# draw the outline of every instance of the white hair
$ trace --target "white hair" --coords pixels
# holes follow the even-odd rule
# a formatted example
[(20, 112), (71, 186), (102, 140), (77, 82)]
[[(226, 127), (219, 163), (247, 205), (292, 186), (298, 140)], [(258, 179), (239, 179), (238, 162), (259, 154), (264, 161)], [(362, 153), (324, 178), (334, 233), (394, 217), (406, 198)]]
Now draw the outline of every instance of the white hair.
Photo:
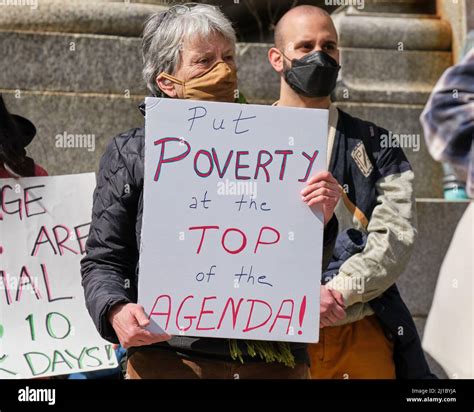
[(236, 35), (231, 23), (218, 7), (205, 4), (189, 3), (181, 5), (175, 5), (164, 11), (156, 13), (149, 17), (145, 24), (142, 41), (143, 69), (143, 77), (149, 90), (156, 96), (164, 96), (156, 83), (156, 78), (162, 72), (173, 74), (180, 64), (182, 45), (185, 41), (196, 38), (205, 38), (211, 35), (220, 34), (235, 45), (236, 41)]

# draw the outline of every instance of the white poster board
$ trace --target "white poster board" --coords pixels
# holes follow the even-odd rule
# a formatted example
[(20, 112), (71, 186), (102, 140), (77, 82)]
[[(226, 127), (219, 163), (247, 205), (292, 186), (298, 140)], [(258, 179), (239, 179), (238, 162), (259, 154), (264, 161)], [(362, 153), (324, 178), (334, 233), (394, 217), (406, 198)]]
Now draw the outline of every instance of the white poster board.
[(321, 279), (323, 233), (324, 228), (322, 215), (302, 201), (300, 193), (309, 177), (326, 168), (328, 111), (168, 99), (147, 98), (146, 123), (144, 210), (140, 256), (139, 299), (151, 321), (150, 331), (159, 332), (165, 329), (170, 334), (179, 335), (278, 341), (317, 342), (319, 330), (319, 290)]
[(0, 379), (11, 379), (58, 375), (117, 367), (117, 362), (112, 345), (100, 337), (86, 309), (80, 274), (80, 261), (84, 254), (85, 243), (89, 232), (95, 175), (91, 174), (13, 179), (0, 179)]

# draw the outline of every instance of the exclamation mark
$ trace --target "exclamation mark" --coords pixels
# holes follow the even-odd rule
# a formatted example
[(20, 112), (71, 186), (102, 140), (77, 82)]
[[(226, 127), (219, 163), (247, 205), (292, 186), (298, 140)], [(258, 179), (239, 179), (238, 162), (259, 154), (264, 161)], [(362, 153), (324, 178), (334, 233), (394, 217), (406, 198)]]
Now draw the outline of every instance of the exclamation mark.
[(112, 354), (116, 353), (113, 350), (112, 345), (105, 345), (106, 355), (107, 353), (107, 359), (109, 363), (109, 365), (113, 365)]
[[(299, 324), (300, 328), (302, 328), (302, 324), (303, 322), (306, 309), (306, 296), (304, 296), (300, 307), (299, 318)], [(297, 334), (302, 335), (302, 331), (300, 329)]]

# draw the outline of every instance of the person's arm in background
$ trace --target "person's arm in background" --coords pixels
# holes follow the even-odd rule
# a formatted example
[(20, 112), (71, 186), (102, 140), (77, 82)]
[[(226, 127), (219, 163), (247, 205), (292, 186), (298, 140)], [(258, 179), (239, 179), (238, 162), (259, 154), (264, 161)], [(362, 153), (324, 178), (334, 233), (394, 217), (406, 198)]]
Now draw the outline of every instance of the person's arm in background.
[[(139, 191), (120, 152), (128, 142), (127, 137), (119, 136), (112, 140), (101, 160), (96, 189), (94, 193), (92, 220), (89, 236), (86, 245), (86, 255), (81, 262), (82, 283), (85, 295), (86, 306), (101, 336), (108, 341), (121, 344), (125, 347), (151, 344), (169, 337), (165, 335), (155, 335), (144, 329), (148, 325), (149, 321), (140, 305), (135, 304), (137, 289), (135, 274), (138, 253), (135, 234), (136, 211), (138, 199), (131, 199)], [(111, 313), (114, 318), (111, 322)]]
[[(376, 169), (380, 176), (376, 183), (377, 201), (367, 226), (367, 242), (363, 251), (351, 257), (341, 265), (339, 272), (333, 279), (326, 284), (327, 288), (342, 294), (346, 307), (359, 303), (366, 303), (379, 296), (393, 284), (404, 270), (410, 258), (417, 232), (416, 225), (416, 210), (413, 186), (414, 174), (401, 148), (387, 148), (380, 150), (376, 163)], [(350, 321), (349, 316), (345, 321)]]
[(474, 147), (473, 143), (474, 135), (474, 49), (458, 64), (448, 69), (437, 83), (425, 108), (420, 118), (424, 131), (425, 139), (430, 152), (434, 159), (452, 164), (456, 173), (463, 181), (467, 181), (467, 186), (470, 196), (474, 196)]

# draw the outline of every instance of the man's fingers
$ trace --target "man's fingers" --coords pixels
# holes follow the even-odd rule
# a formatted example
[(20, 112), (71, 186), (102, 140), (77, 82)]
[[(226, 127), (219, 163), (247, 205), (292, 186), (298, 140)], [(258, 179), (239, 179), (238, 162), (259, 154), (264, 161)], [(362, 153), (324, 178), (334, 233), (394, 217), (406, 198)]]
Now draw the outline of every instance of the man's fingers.
[(342, 320), (346, 318), (346, 314), (345, 310), (338, 305), (336, 305), (336, 306), (331, 313), (339, 320)]
[(321, 196), (325, 196), (334, 198), (336, 201), (339, 197), (339, 195), (338, 191), (326, 188), (320, 188), (316, 190), (303, 197), (303, 201), (307, 202), (312, 199)]
[(143, 328), (139, 327), (135, 327), (131, 332), (130, 330), (130, 334), (132, 337), (132, 339), (139, 339), (148, 340), (152, 338), (153, 334), (149, 331)]
[(331, 325), (331, 324), (326, 317), (322, 317), (320, 320), (320, 327), (327, 327)]
[(128, 348), (134, 346), (150, 345), (154, 343), (168, 340), (172, 337), (167, 333), (159, 334), (155, 334), (145, 329), (150, 323), (150, 322), (144, 311), (143, 307), (140, 305), (129, 303), (120, 307), (111, 318), (111, 322), (113, 327), (116, 332), (120, 342), (124, 348)]
[(149, 336), (145, 336), (141, 335), (123, 339), (121, 341), (123, 348), (127, 348), (135, 346), (146, 346), (171, 339), (169, 335), (158, 335), (152, 334)]
[(320, 324), (322, 327), (326, 327), (333, 326), (337, 319), (331, 317), (326, 316), (322, 318), (321, 317)]
[(137, 327), (132, 330), (130, 334), (131, 336), (130, 340), (139, 340), (144, 342), (147, 344), (151, 344), (163, 341), (168, 340), (172, 337), (166, 333), (162, 334), (155, 334), (145, 329), (139, 328), (141, 327)]
[(132, 311), (133, 315), (135, 318), (138, 325), (143, 328), (149, 325), (150, 322), (144, 311), (143, 307), (139, 305), (138, 305), (134, 307)]
[(337, 183), (337, 181), (330, 172), (326, 171), (322, 171), (313, 176), (309, 179), (307, 183), (309, 184), (313, 184), (315, 183), (323, 180), (328, 181), (332, 183)]
[(330, 325), (332, 325), (339, 321), (339, 318), (333, 313), (335, 312), (331, 312), (326, 315), (326, 319), (330, 322)]
[(316, 184), (308, 186), (309, 187), (304, 188), (301, 192), (303, 198), (320, 189), (326, 189), (339, 195), (340, 191), (340, 190), (338, 186), (333, 184), (327, 183), (321, 183), (321, 182)]
[(346, 306), (345, 305), (344, 299), (341, 293), (334, 290), (329, 289), (332, 295), (338, 304), (340, 306), (345, 309)]
[(339, 186), (336, 184), (325, 181), (321, 181), (314, 184), (309, 185), (302, 189), (301, 192), (302, 195), (305, 196), (313, 191), (323, 187), (333, 190), (339, 191)]
[(337, 203), (337, 199), (335, 197), (329, 196), (321, 195), (314, 198), (307, 202), (307, 206), (311, 206), (319, 204), (328, 205), (334, 205)]

